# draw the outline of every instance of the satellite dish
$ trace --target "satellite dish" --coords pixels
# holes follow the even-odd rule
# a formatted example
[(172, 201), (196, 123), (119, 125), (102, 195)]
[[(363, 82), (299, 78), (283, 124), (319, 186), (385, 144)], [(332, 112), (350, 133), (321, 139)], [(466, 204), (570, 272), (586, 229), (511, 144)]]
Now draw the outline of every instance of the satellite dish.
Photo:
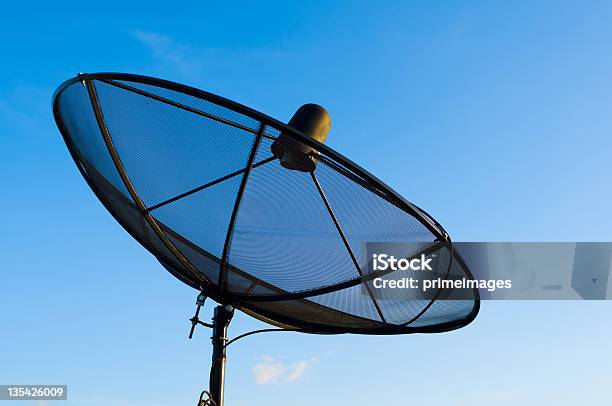
[[(120, 73), (81, 74), (63, 83), (54, 93), (53, 108), (56, 123), (77, 166), (92, 190), (116, 220), (178, 279), (201, 292), (198, 310), (206, 296), (221, 304), (215, 310), (213, 340), (214, 347), (211, 395), (217, 405), (222, 405), (226, 331), (234, 308), (280, 328), (315, 333), (399, 334), (444, 332), (463, 327), (475, 318), (479, 309), (478, 290), (457, 296), (453, 290), (438, 289), (428, 295), (394, 291), (374, 292), (373, 282), (377, 277), (392, 276), (392, 271), (370, 271), (369, 244), (401, 244), (404, 258), (429, 258), (435, 261), (441, 277), (472, 279), (472, 275), (441, 225), (416, 205), (409, 203), (384, 183), (324, 143), (331, 125), (330, 115), (320, 106), (310, 103), (299, 108), (288, 125), (233, 101), (197, 89), (156, 78)], [(193, 324), (204, 324), (195, 315)]]

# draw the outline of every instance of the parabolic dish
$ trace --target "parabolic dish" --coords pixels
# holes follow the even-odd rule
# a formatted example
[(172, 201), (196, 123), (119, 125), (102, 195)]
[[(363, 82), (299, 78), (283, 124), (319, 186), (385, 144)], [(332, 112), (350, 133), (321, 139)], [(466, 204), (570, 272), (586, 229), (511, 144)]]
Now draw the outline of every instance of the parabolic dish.
[[(196, 289), (201, 290), (220, 303), (229, 304), (271, 324), (313, 332), (383, 334), (449, 331), (469, 324), (479, 311), (478, 289), (459, 295), (448, 289), (438, 290), (435, 295), (420, 295), (411, 289), (375, 292), (372, 284), (375, 277), (400, 278), (405, 271), (369, 271), (368, 243), (403, 243), (407, 259), (423, 254), (433, 259), (445, 277), (472, 279), (472, 275), (441, 226), (422, 210), (410, 203), (372, 175), (337, 152), (270, 117), (222, 97), (172, 82), (133, 74), (103, 73), (80, 75), (60, 85), (53, 98), (54, 117), (71, 154), (86, 181), (115, 219), (177, 278)], [(307, 146), (317, 167), (312, 172), (286, 168), (271, 151), (282, 133), (284, 149)]]

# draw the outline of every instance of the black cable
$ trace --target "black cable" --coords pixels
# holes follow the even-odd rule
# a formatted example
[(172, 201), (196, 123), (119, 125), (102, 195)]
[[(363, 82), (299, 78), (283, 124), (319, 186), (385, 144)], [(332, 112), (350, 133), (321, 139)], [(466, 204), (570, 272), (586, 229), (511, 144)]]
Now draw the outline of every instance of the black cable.
[[(217, 406), (216, 402), (213, 400), (210, 394), (207, 390), (203, 390), (200, 395), (197, 406)], [(204, 395), (206, 395), (207, 399), (204, 399)]]
[(227, 341), (223, 348), (224, 349), (232, 343), (245, 337), (256, 334), (270, 332), (300, 332), (309, 334), (326, 335), (335, 335), (346, 334), (344, 333), (339, 333), (323, 331), (307, 331), (299, 329), (272, 328), (266, 328), (268, 329), (263, 329), (251, 331), (240, 335), (232, 339)]
[(252, 335), (267, 332), (297, 332), (301, 330), (294, 329), (272, 328), (267, 328), (269, 329), (264, 329), (256, 330), (245, 333), (242, 334), (232, 339), (227, 341), (226, 343), (223, 347), (224, 349), (232, 343), (242, 338)]

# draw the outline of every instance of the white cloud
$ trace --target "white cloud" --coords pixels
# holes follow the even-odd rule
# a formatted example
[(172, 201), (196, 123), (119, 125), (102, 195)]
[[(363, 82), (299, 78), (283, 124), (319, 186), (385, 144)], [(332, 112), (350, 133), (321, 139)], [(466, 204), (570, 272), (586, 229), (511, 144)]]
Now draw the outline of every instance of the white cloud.
[(316, 358), (312, 358), (308, 360), (302, 360), (295, 363), (291, 365), (291, 371), (287, 378), (287, 382), (294, 382), (302, 378), (306, 372), (314, 366), (319, 360)]
[(277, 360), (270, 356), (263, 356), (258, 364), (253, 367), (252, 370), (256, 383), (260, 385), (286, 383), (292, 383), (296, 382), (305, 376), (306, 372), (319, 362), (318, 358), (311, 358), (307, 360), (300, 360), (288, 366), (281, 361)]
[(280, 362), (275, 360), (269, 356), (263, 356), (260, 363), (254, 366), (252, 370), (257, 384), (261, 385), (273, 383), (277, 383), (281, 380), (281, 376), (285, 373), (286, 367)]
[(151, 31), (136, 30), (129, 33), (149, 51), (153, 60), (148, 69), (153, 70), (155, 74), (179, 76), (184, 80), (199, 82), (203, 77), (209, 77), (217, 72), (222, 72), (226, 75), (245, 78), (251, 81), (252, 75), (250, 68), (245, 70), (245, 66), (256, 67), (260, 70), (264, 67), (276, 67), (280, 64), (288, 66), (301, 62), (305, 57), (303, 53), (293, 50), (250, 47), (243, 47), (230, 49), (211, 47), (188, 43), (184, 43), (170, 36)]
[(135, 31), (131, 34), (146, 47), (150, 50), (153, 56), (156, 60), (181, 74), (186, 75), (194, 73), (202, 68), (201, 64), (194, 55), (196, 53), (191, 46), (184, 44), (180, 44), (170, 37), (162, 34), (148, 31)]

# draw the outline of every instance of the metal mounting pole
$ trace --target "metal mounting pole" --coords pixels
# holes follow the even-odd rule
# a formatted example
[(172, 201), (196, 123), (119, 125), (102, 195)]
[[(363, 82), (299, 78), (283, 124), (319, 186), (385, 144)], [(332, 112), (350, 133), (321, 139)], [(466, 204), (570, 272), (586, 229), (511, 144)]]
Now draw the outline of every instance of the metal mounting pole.
[(211, 397), (216, 406), (223, 406), (224, 400), (224, 388), (226, 357), (226, 352), (225, 345), (227, 341), (227, 330), (235, 309), (229, 305), (219, 305), (214, 309), (213, 326), (213, 331), (211, 339), (213, 347), (212, 358), (212, 363), (210, 373), (210, 380), (209, 385)]

